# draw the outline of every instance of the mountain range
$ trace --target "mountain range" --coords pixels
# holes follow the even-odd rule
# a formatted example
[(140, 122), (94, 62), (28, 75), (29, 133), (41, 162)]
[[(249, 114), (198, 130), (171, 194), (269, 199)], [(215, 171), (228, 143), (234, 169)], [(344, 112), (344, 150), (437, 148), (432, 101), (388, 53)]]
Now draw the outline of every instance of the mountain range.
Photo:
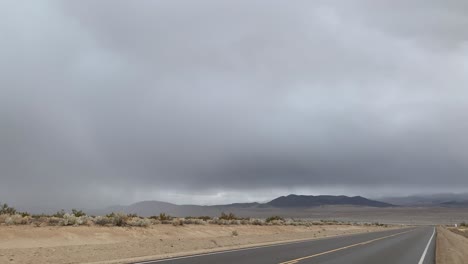
[(396, 205), (410, 207), (468, 207), (468, 193), (461, 193), (457, 194), (449, 193), (440, 193), (438, 194), (414, 195), (403, 197), (386, 197), (378, 199), (380, 201)]
[(156, 201), (144, 201), (125, 206), (114, 206), (92, 212), (96, 214), (106, 214), (112, 212), (122, 212), (136, 214), (144, 216), (158, 215), (160, 213), (165, 213), (176, 216), (199, 216), (203, 215), (216, 216), (223, 212), (233, 212), (242, 215), (257, 214), (262, 211), (268, 214), (279, 211), (297, 210), (323, 206), (348, 206), (371, 207), (392, 207), (393, 205), (388, 203), (372, 200), (359, 196), (350, 197), (346, 196), (318, 195), (320, 196), (296, 195), (292, 194), (287, 196), (282, 196), (265, 203), (238, 203), (219, 205), (204, 206), (198, 205), (178, 205), (166, 202)]

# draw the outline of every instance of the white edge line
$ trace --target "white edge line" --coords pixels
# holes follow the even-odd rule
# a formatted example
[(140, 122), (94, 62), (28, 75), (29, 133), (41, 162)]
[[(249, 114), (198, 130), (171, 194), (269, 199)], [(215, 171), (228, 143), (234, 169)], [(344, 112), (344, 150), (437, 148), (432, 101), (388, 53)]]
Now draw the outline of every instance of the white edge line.
[(427, 253), (428, 249), (435, 234), (435, 228), (434, 226), (434, 230), (432, 235), (428, 242), (424, 251), (422, 255), (420, 260), (419, 260), (418, 264), (423, 264), (425, 257)]
[[(280, 246), (310, 242), (314, 241), (321, 240), (331, 239), (339, 237), (344, 237), (363, 234), (370, 234), (368, 233), (358, 233), (354, 234), (348, 234), (340, 236), (340, 235), (336, 236), (326, 237), (311, 239), (300, 241), (289, 242), (270, 245), (268, 245), (252, 247), (236, 249), (220, 251), (216, 252), (204, 253), (192, 255), (168, 258), (157, 260), (144, 261), (140, 262), (135, 262), (131, 264), (150, 264), (154, 263), (170, 261), (182, 259), (192, 258), (196, 257), (214, 255), (228, 253), (233, 252), (253, 250), (263, 248), (273, 247)], [(383, 230), (385, 231), (369, 232), (372, 233), (386, 232), (388, 230)]]
[[(307, 239), (309, 240), (291, 242), (276, 244), (260, 246), (244, 248), (228, 250), (221, 251), (215, 252), (204, 253), (192, 255), (176, 257), (168, 258), (157, 260), (138, 262), (132, 263), (135, 264), (149, 264), (153, 263), (170, 261), (174, 260), (190, 258), (204, 256), (214, 255), (233, 252), (244, 251), (252, 250), (256, 249), (272, 247), (279, 246), (294, 244), (309, 242), (317, 240), (322, 240), (320, 239)], [(332, 237), (326, 237), (329, 238), (334, 238)]]

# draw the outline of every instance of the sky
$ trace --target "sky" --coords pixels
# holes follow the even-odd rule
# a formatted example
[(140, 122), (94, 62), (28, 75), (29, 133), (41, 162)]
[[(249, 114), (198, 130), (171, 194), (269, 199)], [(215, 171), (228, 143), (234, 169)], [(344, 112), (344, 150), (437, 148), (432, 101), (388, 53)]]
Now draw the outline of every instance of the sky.
[(362, 195), (372, 197), (444, 192), (468, 192), (468, 2), (460, 0), (436, 1), (355, 0), (341, 1), (200, 0), (122, 1), (118, 0), (48, 1), (0, 1), (0, 201), (23, 207), (100, 207), (146, 200), (159, 200), (182, 204), (217, 204), (233, 202), (264, 201), (289, 193)]

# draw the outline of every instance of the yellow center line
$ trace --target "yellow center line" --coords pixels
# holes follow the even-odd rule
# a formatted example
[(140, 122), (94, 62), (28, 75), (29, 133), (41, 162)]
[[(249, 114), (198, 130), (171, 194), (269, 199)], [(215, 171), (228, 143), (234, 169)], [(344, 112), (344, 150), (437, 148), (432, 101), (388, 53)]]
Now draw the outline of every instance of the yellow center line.
[(354, 247), (362, 245), (365, 245), (377, 241), (388, 238), (403, 234), (414, 231), (414, 229), (408, 231), (402, 232), (387, 236), (362, 242), (339, 248), (324, 252), (319, 253), (312, 255), (299, 258), (280, 263), (278, 264), (294, 264), (306, 259), (308, 259), (335, 252)]

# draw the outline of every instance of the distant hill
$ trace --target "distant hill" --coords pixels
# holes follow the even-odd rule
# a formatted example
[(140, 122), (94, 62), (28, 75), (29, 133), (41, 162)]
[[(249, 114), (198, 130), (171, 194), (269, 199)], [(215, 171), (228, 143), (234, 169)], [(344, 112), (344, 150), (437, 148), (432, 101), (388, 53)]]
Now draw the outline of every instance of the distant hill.
[(341, 196), (321, 195), (317, 196), (297, 195), (282, 196), (271, 201), (266, 204), (275, 207), (287, 208), (308, 207), (313, 207), (327, 205), (350, 205), (357, 206), (380, 207), (390, 207), (395, 206), (388, 203), (371, 200), (360, 196), (348, 197), (350, 196)]
[(449, 207), (464, 208), (468, 208), (468, 201), (450, 201), (442, 203), (441, 202), (441, 206), (444, 207)]
[(457, 207), (468, 207), (468, 194), (466, 193), (457, 194), (447, 193), (441, 193), (439, 194), (419, 195), (415, 195), (403, 197), (385, 197), (377, 200), (384, 202), (402, 206), (417, 207), (455, 207), (455, 203)]

